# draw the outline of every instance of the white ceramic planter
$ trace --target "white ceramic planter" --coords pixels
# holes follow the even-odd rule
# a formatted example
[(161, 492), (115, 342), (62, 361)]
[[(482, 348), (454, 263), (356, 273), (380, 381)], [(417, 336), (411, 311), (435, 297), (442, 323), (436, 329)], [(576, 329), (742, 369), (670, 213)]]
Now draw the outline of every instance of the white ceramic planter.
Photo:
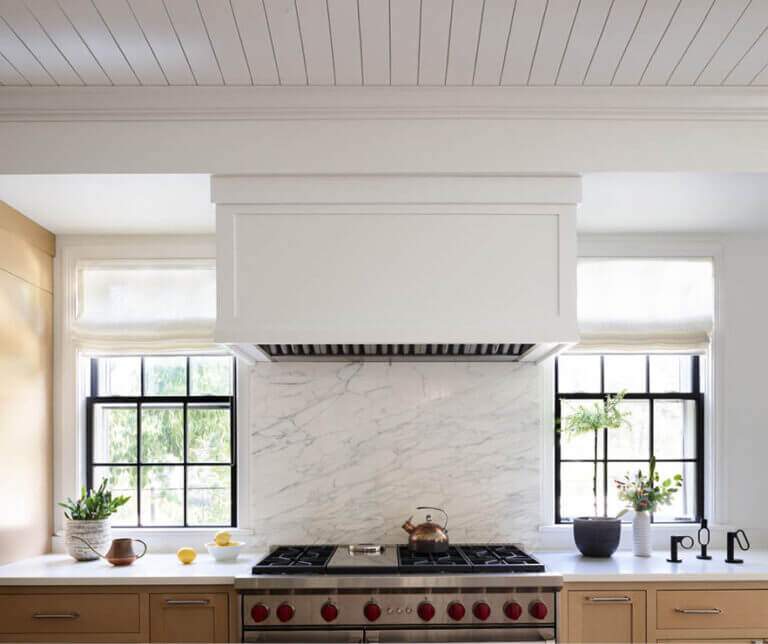
[(65, 519), (64, 529), (65, 541), (68, 553), (77, 560), (82, 561), (94, 560), (99, 558), (82, 540), (72, 537), (79, 537), (86, 540), (94, 549), (102, 554), (106, 553), (111, 543), (110, 519), (94, 520), (71, 520)]
[(650, 516), (647, 511), (636, 511), (633, 520), (633, 552), (635, 556), (647, 557), (651, 557), (651, 541)]

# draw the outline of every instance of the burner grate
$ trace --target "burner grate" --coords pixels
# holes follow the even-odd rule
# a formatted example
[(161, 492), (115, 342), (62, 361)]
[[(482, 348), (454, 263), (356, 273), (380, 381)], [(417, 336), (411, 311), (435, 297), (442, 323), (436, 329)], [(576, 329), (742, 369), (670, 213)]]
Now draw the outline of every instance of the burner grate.
[(505, 545), (462, 545), (461, 549), (474, 569), (478, 570), (498, 572), (544, 572), (544, 566), (516, 546), (504, 544)]
[(280, 546), (254, 566), (252, 570), (253, 574), (304, 574), (308, 573), (319, 574), (325, 573), (325, 567), (335, 550), (336, 546), (315, 545), (311, 546)]
[(409, 550), (407, 546), (401, 545), (398, 548), (398, 560), (400, 573), (416, 573), (425, 572), (429, 573), (440, 572), (447, 572), (454, 573), (471, 571), (471, 567), (457, 546), (450, 546), (446, 553), (415, 553)]

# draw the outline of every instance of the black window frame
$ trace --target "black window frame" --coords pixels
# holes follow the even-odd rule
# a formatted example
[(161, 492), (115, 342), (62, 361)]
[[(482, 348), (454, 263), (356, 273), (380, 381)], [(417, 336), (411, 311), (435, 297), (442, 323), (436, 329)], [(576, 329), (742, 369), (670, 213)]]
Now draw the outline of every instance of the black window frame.
[[(115, 526), (121, 528), (178, 529), (183, 528), (237, 528), (237, 406), (236, 402), (237, 380), (237, 362), (234, 356), (224, 356), (232, 358), (232, 392), (230, 396), (214, 395), (190, 395), (190, 358), (215, 357), (224, 357), (220, 354), (182, 354), (186, 359), (186, 395), (167, 395), (145, 396), (145, 358), (156, 358), (180, 357), (180, 354), (143, 354), (107, 355), (90, 358), (90, 395), (86, 397), (86, 479), (87, 489), (92, 489), (94, 482), (93, 467), (136, 467), (137, 480), (136, 491), (137, 513), (137, 525)], [(135, 404), (137, 412), (136, 427), (137, 432), (136, 463), (106, 463), (94, 462), (93, 437), (94, 409), (96, 405), (110, 403)], [(230, 524), (188, 524), (188, 470), (189, 466), (230, 466), (231, 506)], [(183, 404), (183, 461), (170, 463), (141, 463), (141, 405), (170, 404)], [(183, 467), (183, 523), (167, 525), (142, 525), (141, 514), (141, 467), (146, 466), (166, 466)], [(188, 462), (188, 406), (197, 404), (224, 405), (230, 410), (230, 462)], [(100, 359), (121, 358), (127, 357), (140, 358), (140, 396), (98, 395), (99, 385), (98, 363)]]
[[(701, 361), (699, 355), (691, 355), (691, 392), (650, 393), (650, 357), (654, 355), (670, 355), (651, 352), (645, 355), (645, 392), (626, 392), (624, 400), (649, 400), (649, 450), (651, 457), (654, 453), (654, 400), (693, 400), (696, 406), (696, 419), (695, 423), (696, 447), (694, 458), (666, 459), (655, 459), (659, 463), (695, 463), (696, 487), (695, 492), (696, 504), (695, 515), (691, 520), (664, 521), (656, 521), (651, 513), (652, 523), (670, 525), (699, 523), (703, 516), (705, 500), (704, 462), (705, 424), (705, 396), (701, 389)], [(561, 400), (586, 400), (601, 401), (620, 392), (605, 392), (605, 356), (616, 355), (627, 355), (608, 352), (600, 353), (600, 393), (587, 393), (579, 392), (559, 393), (559, 358), (555, 359), (554, 372), (555, 432), (555, 488), (554, 492), (555, 514), (555, 523), (567, 525), (572, 523), (572, 517), (563, 518), (561, 514), (561, 463), (579, 462), (594, 463), (594, 459), (561, 459), (561, 435), (559, 424), (561, 416)], [(607, 430), (603, 427), (603, 455), (597, 462), (603, 464), (605, 469), (603, 484), (603, 513), (607, 512), (607, 501), (609, 485), (609, 478), (607, 474), (607, 465), (612, 462), (624, 462), (649, 463), (651, 459), (609, 459)]]

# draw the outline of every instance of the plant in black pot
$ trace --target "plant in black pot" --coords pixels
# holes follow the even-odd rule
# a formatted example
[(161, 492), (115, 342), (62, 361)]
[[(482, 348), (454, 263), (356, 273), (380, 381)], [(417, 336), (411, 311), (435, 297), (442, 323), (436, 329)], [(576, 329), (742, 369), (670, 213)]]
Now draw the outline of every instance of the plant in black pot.
[(626, 389), (615, 396), (607, 396), (604, 402), (594, 403), (592, 407), (579, 406), (574, 412), (560, 421), (560, 432), (568, 438), (592, 433), (594, 437), (594, 452), (593, 489), (594, 515), (590, 517), (578, 517), (574, 519), (573, 526), (575, 543), (582, 554), (589, 557), (609, 557), (618, 549), (621, 533), (621, 518), (599, 515), (598, 504), (598, 469), (599, 465), (598, 442), (598, 434), (600, 430), (617, 430), (623, 428), (632, 429), (628, 418), (632, 412), (620, 410), (620, 404), (626, 392)]

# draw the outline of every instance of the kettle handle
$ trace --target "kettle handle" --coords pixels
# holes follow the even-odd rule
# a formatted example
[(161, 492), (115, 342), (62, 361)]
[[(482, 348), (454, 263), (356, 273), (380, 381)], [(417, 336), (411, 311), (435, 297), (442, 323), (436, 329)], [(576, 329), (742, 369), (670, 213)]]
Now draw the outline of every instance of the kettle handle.
[(68, 535), (72, 538), (82, 541), (91, 550), (97, 555), (101, 558), (106, 559), (106, 556), (102, 554), (95, 550), (87, 540), (77, 535)]
[(442, 527), (443, 531), (447, 531), (448, 515), (446, 511), (440, 508), (431, 506), (418, 506), (416, 510), (424, 510), (429, 509), (438, 511), (442, 513), (445, 517), (445, 521)]
[(143, 545), (144, 549), (142, 553), (136, 557), (136, 559), (140, 559), (142, 557), (146, 554), (147, 554), (148, 547), (146, 543), (142, 540), (137, 538), (135, 538), (132, 540), (137, 541)]

